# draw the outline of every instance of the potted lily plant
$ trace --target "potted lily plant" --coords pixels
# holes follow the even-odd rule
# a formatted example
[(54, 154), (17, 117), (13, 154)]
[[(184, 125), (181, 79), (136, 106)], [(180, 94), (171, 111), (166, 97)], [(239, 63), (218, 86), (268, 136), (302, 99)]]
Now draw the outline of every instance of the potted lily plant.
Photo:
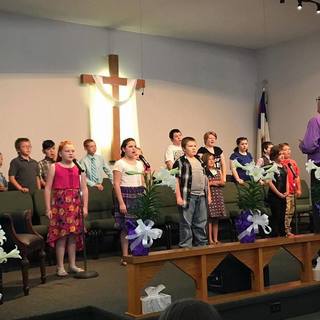
[(142, 173), (131, 171), (126, 173), (131, 175), (142, 174), (144, 179), (144, 193), (138, 198), (136, 207), (133, 214), (136, 216), (136, 220), (128, 226), (128, 233), (127, 238), (129, 241), (131, 251), (133, 255), (148, 255), (149, 249), (152, 245), (154, 240), (160, 238), (162, 235), (162, 230), (157, 228), (153, 228), (159, 214), (160, 202), (157, 187), (160, 185), (166, 185), (175, 190), (175, 174), (177, 173), (177, 169), (168, 170), (164, 168), (157, 172), (153, 172), (147, 171)]
[(271, 230), (264, 202), (264, 196), (263, 181), (274, 180), (274, 174), (279, 174), (278, 166), (275, 163), (268, 166), (262, 167), (256, 166), (254, 162), (242, 166), (237, 160), (233, 160), (233, 164), (236, 168), (240, 168), (246, 171), (246, 173), (250, 176), (250, 180), (245, 182), (244, 186), (239, 186), (238, 191), (238, 204), (241, 211), (240, 215), (236, 218), (235, 223), (239, 241), (245, 243), (254, 242), (260, 226), (265, 233), (270, 234)]

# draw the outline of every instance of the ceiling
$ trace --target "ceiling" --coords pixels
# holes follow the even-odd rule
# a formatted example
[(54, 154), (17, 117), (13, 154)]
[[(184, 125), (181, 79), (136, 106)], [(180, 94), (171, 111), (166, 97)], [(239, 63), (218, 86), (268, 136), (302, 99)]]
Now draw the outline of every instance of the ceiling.
[(188, 40), (227, 45), (256, 49), (301, 37), (320, 31), (320, 15), (315, 15), (315, 5), (305, 3), (302, 11), (296, 10), (297, 0), (287, 0), (281, 5), (279, 0), (0, 0), (0, 11), (69, 22), (134, 32), (140, 32), (152, 35), (158, 35)]

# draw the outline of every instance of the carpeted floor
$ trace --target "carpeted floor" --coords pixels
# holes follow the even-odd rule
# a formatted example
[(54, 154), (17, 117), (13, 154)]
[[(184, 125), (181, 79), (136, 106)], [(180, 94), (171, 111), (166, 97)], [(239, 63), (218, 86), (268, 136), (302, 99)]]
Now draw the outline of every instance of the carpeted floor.
[[(7, 272), (3, 274), (4, 289), (4, 304), (0, 306), (0, 320), (10, 320), (57, 311), (82, 307), (90, 305), (119, 314), (123, 315), (127, 307), (127, 282), (126, 267), (119, 266), (119, 257), (115, 256), (106, 256), (96, 260), (88, 260), (88, 269), (97, 271), (100, 274), (98, 278), (82, 280), (75, 279), (71, 276), (63, 279), (55, 277), (55, 266), (46, 267), (48, 276), (46, 284), (40, 284), (39, 273), (38, 268), (33, 267), (30, 271), (31, 290), (29, 296), (24, 296), (22, 291), (21, 280), (21, 271), (15, 271)], [(150, 285), (163, 283), (166, 287), (165, 292), (171, 294), (173, 301), (180, 298), (193, 297), (195, 290), (193, 281), (185, 274), (169, 263), (168, 262)], [(271, 284), (295, 280), (299, 279), (299, 264), (286, 251), (281, 251), (272, 260), (270, 264), (270, 280)], [(302, 318), (305, 319), (314, 319), (312, 318)]]

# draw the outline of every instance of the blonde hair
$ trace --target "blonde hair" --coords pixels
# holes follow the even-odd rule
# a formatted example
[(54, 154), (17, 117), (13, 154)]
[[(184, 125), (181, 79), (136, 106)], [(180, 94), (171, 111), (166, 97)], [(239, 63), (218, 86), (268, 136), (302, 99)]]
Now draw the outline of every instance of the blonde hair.
[(73, 145), (73, 143), (71, 141), (67, 140), (63, 141), (61, 141), (58, 148), (57, 160), (55, 161), (60, 162), (62, 159), (59, 153), (61, 152), (66, 145)]
[(204, 141), (204, 143), (205, 145), (210, 135), (213, 135), (217, 140), (217, 134), (213, 131), (209, 131), (205, 133), (203, 137)]

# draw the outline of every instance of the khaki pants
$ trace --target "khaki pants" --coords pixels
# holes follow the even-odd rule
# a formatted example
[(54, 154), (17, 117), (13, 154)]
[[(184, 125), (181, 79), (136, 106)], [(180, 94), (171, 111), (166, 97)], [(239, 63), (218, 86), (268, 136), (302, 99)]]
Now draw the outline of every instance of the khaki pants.
[(286, 204), (285, 221), (285, 230), (286, 234), (290, 233), (291, 231), (291, 223), (295, 209), (294, 204), (294, 195), (288, 195), (286, 198)]

